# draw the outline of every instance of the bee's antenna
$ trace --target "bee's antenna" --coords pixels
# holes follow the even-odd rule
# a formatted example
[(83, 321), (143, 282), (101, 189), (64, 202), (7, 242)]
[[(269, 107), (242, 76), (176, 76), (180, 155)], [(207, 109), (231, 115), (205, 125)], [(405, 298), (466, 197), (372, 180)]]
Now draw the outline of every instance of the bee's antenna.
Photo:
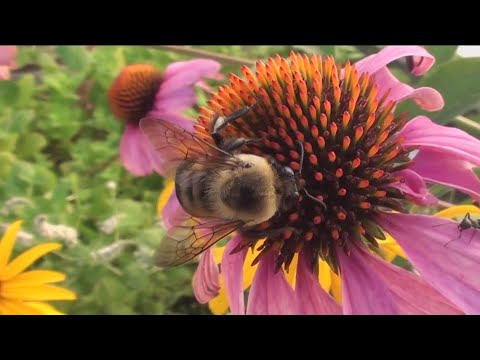
[(301, 174), (303, 169), (304, 157), (304, 147), (301, 141), (297, 140), (296, 139), (296, 143), (299, 145), (300, 153), (300, 167), (298, 173), (300, 176)]
[(307, 196), (308, 197), (318, 203), (322, 206), (324, 211), (327, 211), (327, 207), (325, 203), (322, 201), (313, 196), (309, 193), (308, 192), (304, 187), (303, 190)]

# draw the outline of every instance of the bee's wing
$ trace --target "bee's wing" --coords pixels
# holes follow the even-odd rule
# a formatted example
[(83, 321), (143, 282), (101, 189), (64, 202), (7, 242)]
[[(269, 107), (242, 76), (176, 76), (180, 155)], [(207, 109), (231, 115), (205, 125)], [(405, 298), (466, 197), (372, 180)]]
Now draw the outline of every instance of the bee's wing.
[(165, 166), (167, 173), (178, 166), (183, 160), (189, 160), (204, 165), (204, 167), (223, 167), (228, 166), (233, 168), (241, 162), (239, 159), (224, 151), (182, 128), (167, 121), (154, 118), (145, 118), (140, 121), (140, 127), (146, 136), (151, 145), (161, 159), (161, 163)]
[(180, 225), (174, 228), (163, 238), (156, 255), (155, 260), (156, 265), (162, 267), (176, 266), (184, 263), (192, 259), (206, 250), (217, 242), (240, 228), (244, 223), (238, 220), (206, 219), (201, 219), (193, 217), (189, 217)]

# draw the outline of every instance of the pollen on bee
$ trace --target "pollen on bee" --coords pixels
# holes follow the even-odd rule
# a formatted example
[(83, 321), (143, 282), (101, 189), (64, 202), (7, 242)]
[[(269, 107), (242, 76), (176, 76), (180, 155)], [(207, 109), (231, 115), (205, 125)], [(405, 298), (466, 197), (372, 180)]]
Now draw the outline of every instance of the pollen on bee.
[(331, 151), (326, 155), (328, 156), (328, 160), (333, 163), (336, 159), (336, 155), (335, 152)]

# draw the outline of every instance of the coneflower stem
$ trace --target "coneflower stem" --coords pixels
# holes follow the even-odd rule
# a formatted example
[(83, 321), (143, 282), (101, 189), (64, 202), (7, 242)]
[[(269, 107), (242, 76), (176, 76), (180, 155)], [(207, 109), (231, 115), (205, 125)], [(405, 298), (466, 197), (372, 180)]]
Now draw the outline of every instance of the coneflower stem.
[(461, 115), (459, 115), (455, 117), (455, 121), (462, 127), (464, 128), (473, 129), (475, 132), (480, 133), (480, 124), (479, 124), (473, 120)]
[(181, 54), (204, 57), (212, 59), (221, 62), (228, 63), (236, 65), (247, 65), (251, 66), (255, 65), (255, 61), (253, 60), (237, 57), (222, 54), (201, 49), (192, 48), (184, 46), (150, 46), (153, 48), (160, 49)]

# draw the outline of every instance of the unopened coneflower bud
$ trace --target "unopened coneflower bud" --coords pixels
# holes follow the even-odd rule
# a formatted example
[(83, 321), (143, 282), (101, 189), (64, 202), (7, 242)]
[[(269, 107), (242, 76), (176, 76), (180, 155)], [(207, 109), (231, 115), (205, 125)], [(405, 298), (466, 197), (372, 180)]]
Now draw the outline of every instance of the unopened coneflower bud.
[(127, 240), (118, 240), (107, 246), (96, 250), (90, 253), (93, 259), (98, 262), (111, 262), (119, 256), (125, 251), (127, 247), (132, 246), (136, 246), (135, 242)]
[(67, 247), (75, 247), (78, 243), (78, 233), (76, 229), (72, 227), (62, 224), (52, 224), (48, 222), (46, 215), (42, 214), (36, 217), (34, 221), (35, 227), (38, 234), (49, 239), (60, 240), (64, 242)]
[(100, 231), (106, 234), (110, 234), (114, 232), (114, 231), (118, 226), (120, 219), (121, 219), (126, 216), (123, 214), (116, 214), (107, 219), (100, 223), (99, 227)]

